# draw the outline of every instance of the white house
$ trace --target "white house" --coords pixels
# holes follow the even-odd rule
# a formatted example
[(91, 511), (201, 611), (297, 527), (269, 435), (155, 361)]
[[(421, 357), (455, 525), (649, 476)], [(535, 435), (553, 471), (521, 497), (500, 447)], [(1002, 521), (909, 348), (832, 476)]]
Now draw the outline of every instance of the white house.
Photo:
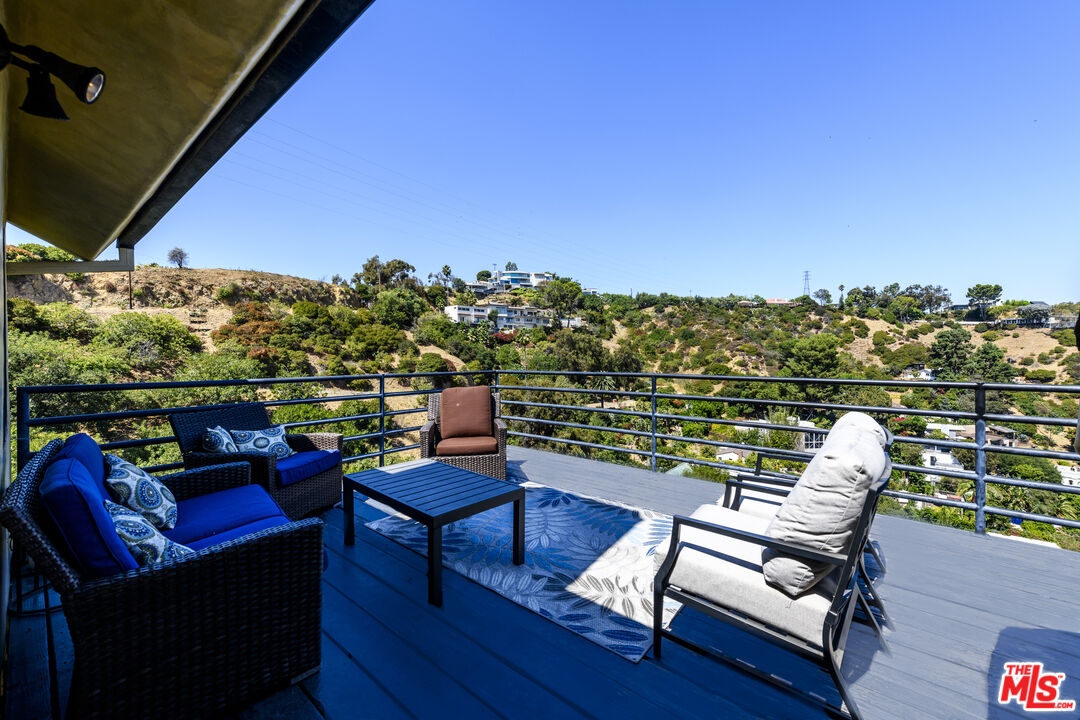
[[(493, 303), (486, 305), (452, 305), (444, 307), (444, 313), (455, 323), (476, 324), (489, 319), (492, 310), (497, 311), (496, 330), (517, 330), (548, 326), (552, 319), (551, 312), (530, 306), (513, 306), (502, 303)], [(563, 318), (561, 322), (563, 327), (576, 328), (585, 324), (581, 317)]]

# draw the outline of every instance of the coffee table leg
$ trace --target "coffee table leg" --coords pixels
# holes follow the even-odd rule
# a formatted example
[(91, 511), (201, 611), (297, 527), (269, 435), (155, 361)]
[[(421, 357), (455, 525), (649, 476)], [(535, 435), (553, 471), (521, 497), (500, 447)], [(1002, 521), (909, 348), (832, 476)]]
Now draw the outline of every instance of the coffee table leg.
[(442, 526), (428, 526), (428, 597), (429, 603), (441, 607), (442, 603), (442, 593), (441, 578), (442, 564), (441, 560), (442, 550)]
[(514, 501), (514, 528), (513, 551), (513, 564), (520, 565), (524, 563), (524, 529), (525, 503), (523, 498)]
[(355, 541), (354, 495), (354, 489), (350, 481), (346, 480), (344, 483), (343, 510), (345, 518), (345, 539), (344, 541), (346, 545), (353, 545)]

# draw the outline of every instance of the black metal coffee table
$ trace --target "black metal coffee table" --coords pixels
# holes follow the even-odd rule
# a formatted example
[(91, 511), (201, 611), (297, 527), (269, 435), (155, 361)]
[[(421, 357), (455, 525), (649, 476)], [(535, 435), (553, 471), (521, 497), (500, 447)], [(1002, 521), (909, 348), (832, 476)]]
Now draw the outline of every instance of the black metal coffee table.
[(382, 468), (344, 475), (345, 545), (352, 545), (355, 541), (354, 490), (383, 503), (425, 525), (428, 531), (428, 601), (437, 606), (442, 605), (442, 528), (447, 524), (509, 502), (514, 502), (513, 563), (521, 565), (524, 561), (524, 511), (525, 489), (519, 485), (434, 461), (429, 461), (414, 465)]

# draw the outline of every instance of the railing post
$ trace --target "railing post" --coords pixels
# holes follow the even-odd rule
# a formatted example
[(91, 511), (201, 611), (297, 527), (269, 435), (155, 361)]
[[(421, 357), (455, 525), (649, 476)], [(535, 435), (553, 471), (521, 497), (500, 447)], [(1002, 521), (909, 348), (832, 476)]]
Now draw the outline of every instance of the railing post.
[(379, 446), (379, 466), (382, 467), (385, 463), (385, 440), (386, 424), (385, 383), (385, 375), (380, 374), (379, 381), (379, 421), (380, 425)]
[(16, 439), (16, 451), (17, 469), (20, 471), (28, 461), (30, 449), (29, 427), (27, 423), (29, 418), (30, 402), (29, 393), (22, 388), (17, 388)]
[(985, 387), (980, 381), (975, 388), (975, 411), (976, 415), (975, 432), (975, 478), (974, 501), (976, 505), (975, 518), (975, 532), (982, 534), (986, 533), (986, 477), (986, 422), (984, 417), (986, 409)]
[(657, 391), (657, 379), (656, 375), (651, 375), (651, 452), (650, 467), (652, 471), (657, 471), (657, 416), (657, 399), (656, 395)]

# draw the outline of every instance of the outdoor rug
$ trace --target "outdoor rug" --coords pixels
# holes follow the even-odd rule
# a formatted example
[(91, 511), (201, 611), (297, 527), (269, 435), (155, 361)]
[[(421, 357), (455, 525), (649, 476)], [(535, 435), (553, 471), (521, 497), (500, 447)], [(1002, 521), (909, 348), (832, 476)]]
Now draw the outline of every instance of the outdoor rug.
[[(443, 565), (633, 662), (638, 662), (652, 645), (654, 554), (670, 540), (671, 516), (526, 483), (525, 564), (512, 565), (512, 504), (508, 504), (448, 525), (443, 530)], [(365, 526), (426, 556), (427, 531), (421, 524), (393, 514)], [(667, 599), (663, 609), (665, 627), (669, 624), (681, 605)]]

